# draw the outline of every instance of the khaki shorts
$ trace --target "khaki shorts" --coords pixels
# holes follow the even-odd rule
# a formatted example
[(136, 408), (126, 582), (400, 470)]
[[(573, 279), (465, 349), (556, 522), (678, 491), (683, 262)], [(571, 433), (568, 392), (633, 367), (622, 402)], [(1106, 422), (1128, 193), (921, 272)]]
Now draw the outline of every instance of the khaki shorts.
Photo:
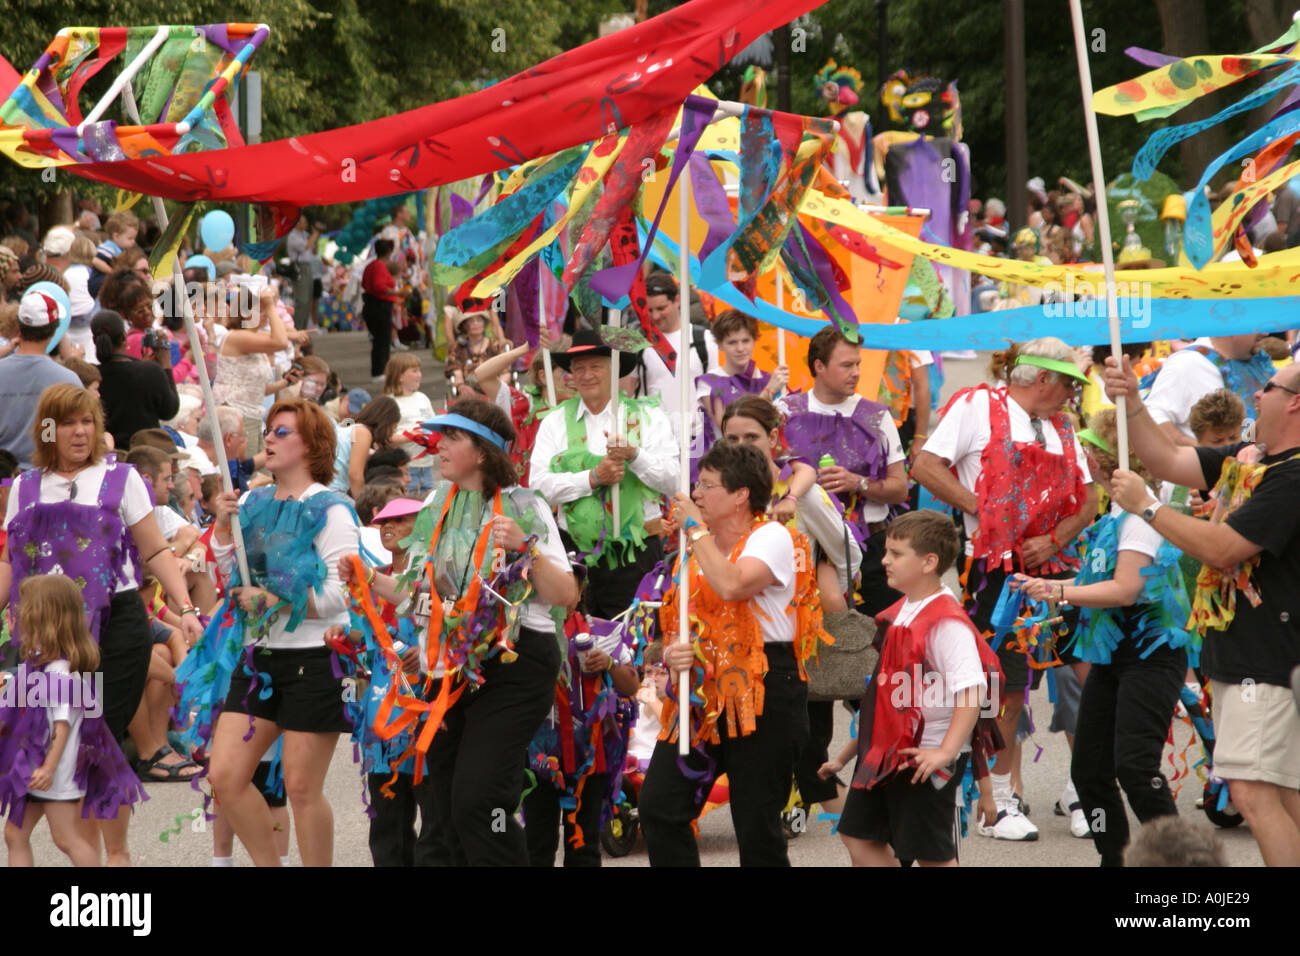
[(1216, 738), (1213, 759), (1215, 775), (1223, 779), (1259, 781), (1290, 789), (1300, 789), (1300, 719), (1291, 689), (1269, 684), (1228, 684), (1211, 680), (1214, 730)]

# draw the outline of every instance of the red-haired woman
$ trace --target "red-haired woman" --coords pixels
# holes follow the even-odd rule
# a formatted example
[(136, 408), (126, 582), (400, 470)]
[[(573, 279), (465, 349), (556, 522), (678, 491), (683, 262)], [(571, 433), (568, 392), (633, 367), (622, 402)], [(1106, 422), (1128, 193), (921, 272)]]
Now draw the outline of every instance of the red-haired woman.
[(261, 758), (283, 734), (283, 775), (304, 866), (330, 866), (333, 846), (333, 816), (322, 788), (339, 733), (352, 729), (345, 715), (343, 681), (322, 641), (327, 627), (348, 624), (347, 605), (336, 569), (342, 556), (358, 549), (356, 517), (346, 499), (326, 488), (333, 476), (335, 445), (334, 424), (319, 406), (300, 400), (276, 403), (269, 412), (265, 434), (266, 464), (276, 483), (250, 492), (237, 502), (234, 491), (218, 498), (213, 545), (223, 574), (232, 574), (231, 514), (239, 512), (252, 582), (236, 583), (229, 596), (256, 623), (240, 628), (244, 645), (231, 674), (229, 649), (220, 646), (221, 629), (212, 628), (177, 676), (183, 681), (182, 709), (191, 701), (213, 703), (210, 693), (221, 685), (204, 679), (205, 663), (215, 660), (230, 675), (224, 704), (212, 730), (210, 779), (221, 810), (257, 865), (274, 866), (281, 862), (276, 850), (270, 810), (252, 780)]

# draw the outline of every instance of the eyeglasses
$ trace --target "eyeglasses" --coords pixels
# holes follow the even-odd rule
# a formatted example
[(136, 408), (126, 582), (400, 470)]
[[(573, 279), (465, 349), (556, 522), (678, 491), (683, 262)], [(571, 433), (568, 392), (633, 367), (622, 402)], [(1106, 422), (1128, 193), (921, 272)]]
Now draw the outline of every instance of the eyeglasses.
[(273, 435), (279, 439), (283, 439), (298, 432), (285, 426), (281, 426), (274, 428), (265, 428), (262, 436), (267, 437)]
[(1283, 390), (1293, 395), (1300, 395), (1300, 391), (1290, 388), (1270, 379), (1262, 386), (1262, 394), (1266, 394), (1276, 388)]
[(701, 480), (696, 483), (697, 489), (704, 490), (710, 490), (724, 486), (720, 483), (706, 482)]

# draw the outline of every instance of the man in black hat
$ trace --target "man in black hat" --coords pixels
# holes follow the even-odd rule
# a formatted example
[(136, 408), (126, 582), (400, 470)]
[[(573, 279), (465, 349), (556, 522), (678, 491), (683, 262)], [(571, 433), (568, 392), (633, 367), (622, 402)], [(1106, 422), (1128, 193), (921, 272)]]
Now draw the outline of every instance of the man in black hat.
[[(679, 474), (677, 445), (667, 418), (653, 399), (631, 399), (621, 395), (611, 402), (611, 350), (593, 330), (578, 330), (568, 351), (553, 353), (553, 364), (570, 372), (577, 395), (560, 404), (542, 421), (533, 447), (531, 484), (559, 513), (558, 524), (590, 570), (586, 601), (588, 613), (608, 620), (631, 605), (639, 581), (662, 556), (662, 542), (653, 529), (661, 515), (659, 496), (677, 491)], [(634, 371), (635, 356), (619, 352), (621, 377)], [(616, 487), (620, 504), (620, 525), (614, 528), (611, 497)]]

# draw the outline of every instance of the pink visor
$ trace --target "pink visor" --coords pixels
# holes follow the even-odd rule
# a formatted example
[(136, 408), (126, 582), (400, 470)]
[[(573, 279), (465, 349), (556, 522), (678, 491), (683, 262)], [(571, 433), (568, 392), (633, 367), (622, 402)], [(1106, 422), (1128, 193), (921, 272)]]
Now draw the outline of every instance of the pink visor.
[(423, 506), (423, 502), (417, 499), (405, 498), (399, 498), (391, 501), (383, 508), (373, 516), (371, 524), (377, 524), (386, 520), (405, 517), (419, 512)]

